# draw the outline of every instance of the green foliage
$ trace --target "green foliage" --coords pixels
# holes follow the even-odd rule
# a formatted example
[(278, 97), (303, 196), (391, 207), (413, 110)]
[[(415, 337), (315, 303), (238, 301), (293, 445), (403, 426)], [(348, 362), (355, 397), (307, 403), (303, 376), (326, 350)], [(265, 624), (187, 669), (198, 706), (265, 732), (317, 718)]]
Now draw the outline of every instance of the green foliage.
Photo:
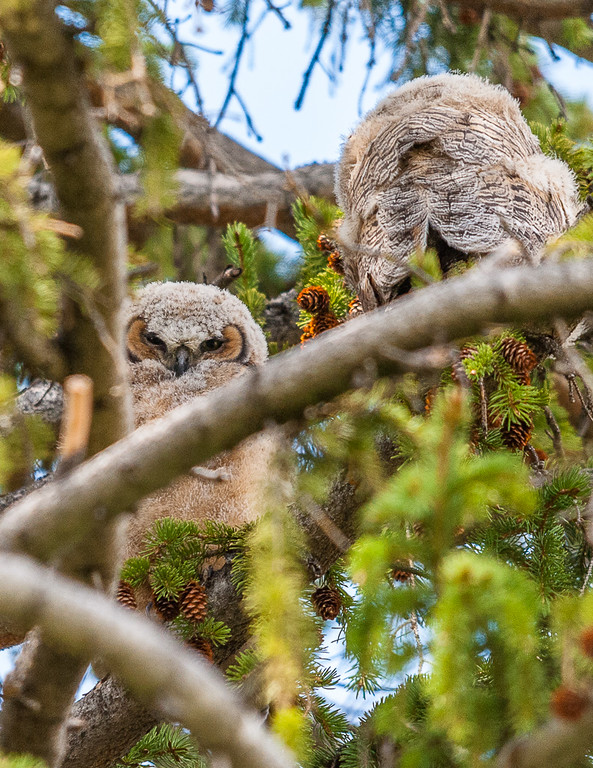
[(306, 198), (300, 198), (294, 203), (292, 211), (298, 240), (302, 247), (304, 260), (299, 282), (302, 287), (311, 284), (318, 279), (319, 274), (327, 265), (327, 253), (318, 248), (317, 241), (320, 234), (325, 234), (331, 237), (337, 222), (342, 215), (339, 209), (328, 201), (321, 198), (310, 197)]
[(233, 265), (242, 268), (242, 274), (234, 283), (236, 294), (240, 300), (245, 303), (253, 317), (259, 324), (263, 326), (263, 312), (266, 302), (266, 297), (259, 289), (259, 281), (257, 271), (257, 264), (262, 248), (261, 244), (253, 235), (249, 228), (240, 222), (228, 226), (223, 239), (223, 244), (229, 260)]
[[(431, 718), (446, 730), (451, 740), (467, 749), (474, 759), (494, 748), (508, 737), (508, 724), (516, 734), (526, 731), (535, 724), (539, 715), (544, 711), (546, 691), (541, 667), (537, 658), (538, 640), (538, 623), (541, 607), (535, 586), (526, 575), (482, 554), (478, 555), (466, 551), (448, 554), (439, 568), (439, 599), (434, 611), (433, 664), (428, 689), (432, 697)], [(492, 669), (493, 685), (487, 685), (476, 676), (479, 667), (485, 660)]]
[(291, 470), (279, 460), (277, 470), (280, 475), (274, 487), (268, 489), (268, 509), (249, 538), (249, 576), (246, 591), (246, 608), (252, 619), (252, 627), (257, 646), (257, 652), (263, 661), (268, 701), (273, 703), (272, 728), (302, 757), (307, 750), (309, 741), (307, 724), (302, 710), (297, 707), (299, 693), (307, 683), (307, 667), (312, 650), (317, 645), (313, 619), (304, 608), (301, 599), (306, 582), (301, 556), (304, 549), (303, 534), (288, 511), (289, 492), (285, 474)]
[(4, 257), (4, 265), (0, 279), (0, 288), (7, 301), (15, 304), (37, 332), (48, 337), (56, 332), (61, 292), (63, 288), (78, 294), (96, 286), (96, 278), (93, 268), (71, 253), (67, 253), (63, 242), (54, 231), (53, 221), (46, 215), (33, 211), (28, 204), (27, 186), (29, 179), (25, 169), (21, 162), (20, 149), (0, 139), (0, 249)]
[(590, 141), (586, 143), (578, 143), (567, 135), (565, 121), (559, 120), (554, 124), (549, 126), (532, 122), (531, 127), (538, 139), (543, 151), (547, 154), (556, 156), (568, 164), (575, 174), (579, 185), (581, 196), (584, 199), (593, 193), (593, 145)]
[(138, 742), (132, 748), (126, 756), (117, 764), (117, 768), (141, 768), (149, 764), (158, 768), (207, 768), (207, 762), (199, 752), (189, 734), (178, 726), (162, 724), (155, 727)]
[(47, 768), (47, 764), (41, 759), (28, 755), (16, 755), (0, 755), (0, 768)]
[(156, 115), (148, 121), (144, 129), (142, 138), (143, 160), (141, 175), (143, 186), (143, 195), (137, 203), (138, 214), (146, 213), (155, 216), (174, 203), (177, 185), (173, 174), (178, 165), (181, 136), (179, 129), (171, 115), (162, 113)]

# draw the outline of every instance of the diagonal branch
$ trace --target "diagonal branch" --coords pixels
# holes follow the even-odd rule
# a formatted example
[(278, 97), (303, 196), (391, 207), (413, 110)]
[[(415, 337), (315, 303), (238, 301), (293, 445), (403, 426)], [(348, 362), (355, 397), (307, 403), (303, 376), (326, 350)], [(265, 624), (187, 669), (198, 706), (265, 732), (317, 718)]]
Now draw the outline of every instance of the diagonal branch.
[[(189, 729), (203, 748), (228, 757), (235, 768), (290, 768), (292, 760), (275, 739), (265, 731), (258, 719), (244, 710), (217, 671), (191, 651), (182, 647), (169, 632), (138, 614), (128, 611), (92, 590), (55, 574), (18, 556), (5, 555), (0, 558), (0, 583), (4, 584), (0, 596), (0, 613), (24, 628), (39, 626), (47, 642), (79, 659), (85, 659), (90, 654), (98, 656), (139, 701), (158, 712), (165, 719), (180, 722)], [(34, 706), (34, 702), (21, 701), (23, 706)]]
[(541, 321), (558, 316), (573, 317), (593, 307), (593, 258), (574, 262), (508, 269), (497, 271), (476, 269), (463, 276), (424, 288), (400, 299), (388, 307), (357, 318), (298, 349), (275, 356), (268, 364), (218, 389), (198, 401), (180, 407), (163, 418), (142, 427), (82, 465), (67, 478), (51, 483), (18, 502), (0, 518), (1, 548), (29, 552), (43, 561), (64, 555), (93, 529), (99, 528), (147, 494), (169, 483), (172, 479), (275, 421), (282, 423), (301, 416), (308, 405), (330, 399), (352, 387), (356, 372), (373, 370), (378, 376), (405, 370), (400, 356), (392, 354), (392, 349), (413, 350), (477, 333), (485, 324)]
[(72, 372), (84, 372), (93, 379), (95, 387), (94, 421), (89, 452), (94, 453), (125, 434), (131, 423), (126, 393), (122, 308), (125, 290), (126, 238), (124, 205), (118, 198), (112, 159), (91, 113), (72, 39), (55, 13), (55, 4), (49, 0), (15, 0), (0, 5), (0, 23), (12, 60), (22, 68), (24, 90), (33, 121), (36, 138), (48, 163), (64, 219), (79, 226), (84, 233), (77, 244), (78, 252), (88, 258), (98, 275), (100, 287), (88, 296), (88, 302), (101, 318), (106, 334), (114, 341), (113, 348), (105, 348), (102, 330), (97, 328), (86, 312), (74, 307), (70, 325), (66, 322), (65, 352)]
[[(69, 370), (89, 375), (94, 385), (93, 421), (88, 447), (89, 453), (96, 453), (127, 433), (132, 426), (131, 405), (124, 351), (124, 321), (122, 309), (125, 296), (127, 247), (124, 203), (119, 197), (111, 154), (92, 115), (83, 83), (83, 72), (75, 52), (74, 41), (58, 18), (53, 0), (13, 0), (0, 6), (0, 23), (12, 60), (22, 71), (23, 85), (36, 137), (50, 170), (63, 217), (82, 231), (76, 250), (95, 272), (98, 288), (80, 288), (64, 302), (62, 346)], [(84, 670), (83, 660), (47, 646), (43, 637), (30, 643), (19, 665), (17, 690), (39, 692), (39, 711), (8, 701), (4, 704), (1, 746), (8, 751), (27, 750), (53, 764), (59, 761), (65, 740), (64, 721)], [(70, 551), (71, 561), (58, 563), (79, 579), (111, 580), (114, 566), (113, 533), (108, 520), (97, 520), (90, 537), (82, 535)]]
[[(586, 17), (593, 13), (593, 0), (486, 0), (478, 5), (483, 8), (487, 8), (497, 13), (501, 13), (518, 20), (541, 19), (564, 19), (572, 17)], [(451, 4), (474, 9), (477, 4), (472, 0), (454, 0)]]

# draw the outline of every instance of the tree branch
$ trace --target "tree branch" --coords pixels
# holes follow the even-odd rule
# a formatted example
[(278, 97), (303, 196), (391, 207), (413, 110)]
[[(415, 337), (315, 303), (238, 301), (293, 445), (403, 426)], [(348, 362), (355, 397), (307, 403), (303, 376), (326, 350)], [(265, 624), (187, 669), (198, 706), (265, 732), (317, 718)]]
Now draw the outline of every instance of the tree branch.
[[(497, 13), (501, 13), (518, 20), (537, 19), (564, 19), (574, 17), (586, 17), (593, 13), (593, 0), (484, 0), (479, 6), (488, 8)], [(452, 4), (463, 7), (476, 8), (476, 3), (471, 0), (455, 0)]]
[[(93, 290), (72, 285), (62, 323), (62, 346), (69, 370), (87, 374), (94, 383), (93, 421), (88, 448), (92, 455), (127, 433), (133, 424), (124, 345), (123, 301), (125, 296), (127, 248), (124, 205), (118, 195), (112, 157), (92, 115), (72, 37), (67, 34), (51, 0), (13, 0), (0, 6), (0, 24), (13, 62), (21, 68), (25, 93), (37, 140), (48, 164), (64, 219), (80, 228), (82, 235), (77, 244), (78, 253), (87, 259), (98, 278), (98, 287)], [(14, 679), (16, 687), (38, 699), (38, 710), (20, 706), (31, 696), (4, 702), (1, 745), (10, 752), (25, 749), (53, 764), (59, 762), (65, 738), (62, 723), (68, 711), (84, 668), (80, 658), (46, 645), (44, 637), (29, 646), (20, 660)], [(90, 537), (82, 535), (70, 552), (72, 561), (60, 563), (78, 578), (100, 577), (106, 585), (112, 578), (116, 559), (113, 554), (113, 534), (108, 521), (98, 521)]]
[(485, 324), (541, 321), (558, 316), (573, 317), (593, 307), (593, 259), (493, 271), (479, 269), (402, 297), (386, 308), (361, 316), (303, 346), (273, 357), (266, 365), (219, 388), (204, 398), (176, 409), (165, 417), (144, 426), (74, 470), (69, 477), (49, 484), (8, 509), (0, 521), (0, 541), (3, 549), (29, 552), (43, 561), (66, 555), (88, 531), (98, 528), (144, 496), (257, 431), (273, 420), (281, 423), (300, 416), (308, 405), (330, 399), (352, 387), (355, 373), (362, 371), (385, 375), (406, 369), (401, 357), (390, 353), (395, 349), (412, 350), (479, 332)]
[[(177, 172), (177, 203), (167, 212), (167, 216), (178, 223), (222, 227), (238, 219), (251, 227), (271, 224), (291, 237), (295, 236), (294, 221), (291, 214), (291, 205), (299, 195), (312, 195), (334, 200), (334, 164), (313, 164), (293, 170), (288, 174), (280, 170), (254, 173), (224, 173), (185, 169)], [(128, 208), (130, 217), (134, 218), (133, 206), (143, 193), (137, 173), (121, 176), (119, 181), (121, 193)], [(30, 188), (33, 200), (45, 208), (52, 193), (50, 182), (35, 179)], [(142, 222), (134, 219), (134, 230), (141, 228)], [(274, 212), (275, 222), (270, 222), (270, 211)]]
[(555, 768), (569, 768), (591, 751), (593, 744), (593, 706), (589, 705), (575, 721), (553, 719), (533, 733), (509, 743), (501, 752), (497, 762), (498, 768), (542, 768), (548, 766)]
[[(77, 244), (77, 250), (89, 258), (100, 279), (100, 288), (87, 298), (105, 327), (100, 330), (89, 316), (88, 306), (67, 324), (65, 352), (71, 372), (84, 372), (93, 379), (95, 387), (94, 421), (89, 452), (96, 452), (126, 433), (131, 423), (126, 384), (121, 309), (125, 291), (126, 235), (123, 203), (119, 202), (113, 174), (113, 162), (92, 115), (81, 81), (81, 70), (75, 55), (72, 37), (67, 35), (49, 0), (15, 0), (0, 7), (0, 22), (12, 60), (22, 68), (24, 88), (33, 120), (37, 140), (49, 165), (64, 219), (79, 226), (84, 234)], [(105, 345), (105, 335), (114, 341), (108, 350)]]
[[(47, 642), (79, 659), (85, 659), (91, 654), (99, 657), (139, 700), (168, 720), (180, 722), (189, 729), (204, 749), (228, 756), (235, 768), (286, 768), (292, 764), (291, 758), (263, 728), (254, 715), (247, 714), (215, 668), (178, 643), (171, 634), (140, 615), (122, 608), (96, 592), (57, 575), (20, 557), (6, 555), (0, 558), (0, 582), (4, 586), (0, 596), (0, 613), (25, 629), (39, 625)], [(36, 705), (21, 699), (23, 707)]]

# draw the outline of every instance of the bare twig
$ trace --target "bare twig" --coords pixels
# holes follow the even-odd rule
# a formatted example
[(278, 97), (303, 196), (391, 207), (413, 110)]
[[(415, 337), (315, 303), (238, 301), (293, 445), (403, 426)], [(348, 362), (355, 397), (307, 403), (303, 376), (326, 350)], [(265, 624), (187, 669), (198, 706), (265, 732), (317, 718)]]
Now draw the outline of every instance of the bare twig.
[(556, 455), (560, 458), (564, 456), (564, 451), (562, 441), (561, 431), (559, 426), (550, 407), (545, 405), (544, 411), (545, 417), (551, 432), (551, 437)]
[(212, 284), (221, 288), (226, 288), (243, 273), (242, 267), (236, 267), (232, 264), (226, 266), (224, 270), (212, 281)]
[(396, 71), (389, 76), (391, 80), (397, 82), (404, 72), (408, 63), (411, 53), (417, 47), (414, 39), (420, 27), (424, 22), (430, 6), (430, 3), (425, 0), (415, 0), (412, 19), (407, 21), (406, 39), (404, 46), (404, 53), (402, 62)]
[(482, 15), (481, 23), (476, 45), (470, 66), (469, 71), (474, 72), (477, 68), (483, 48), (487, 38), (492, 16), (492, 12), (490, 8), (485, 8)]
[(327, 5), (326, 14), (318, 42), (315, 50), (306, 71), (303, 76), (303, 81), (298, 95), (294, 105), (295, 110), (299, 110), (302, 106), (307, 89), (314, 69), (319, 60), (321, 53), (330, 31), (335, 5), (335, 0), (327, 0)]
[(60, 474), (64, 474), (84, 459), (87, 451), (91, 425), (93, 404), (92, 395), (93, 385), (91, 379), (84, 375), (79, 374), (68, 377), (64, 382), (64, 412), (59, 442), (59, 449), (60, 459), (59, 470)]
[[(269, 10), (275, 14), (279, 19), (283, 25), (284, 29), (287, 30), (291, 29), (291, 24), (287, 19), (282, 12), (283, 8), (277, 6), (269, 0), (264, 0)], [(289, 7), (290, 4), (288, 4), (284, 7)]]
[(228, 89), (222, 106), (215, 123), (215, 127), (218, 127), (226, 113), (228, 106), (233, 95), (236, 94), (235, 85), (245, 45), (250, 36), (248, 29), (250, 0), (243, 0), (243, 14), (241, 31), (241, 35), (236, 49), (233, 69), (229, 81)]

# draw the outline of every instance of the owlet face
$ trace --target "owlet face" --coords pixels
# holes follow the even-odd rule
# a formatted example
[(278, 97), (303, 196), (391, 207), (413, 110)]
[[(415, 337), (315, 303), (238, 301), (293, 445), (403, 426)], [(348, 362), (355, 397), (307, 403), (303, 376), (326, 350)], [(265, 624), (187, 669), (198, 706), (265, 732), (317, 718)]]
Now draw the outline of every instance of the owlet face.
[(150, 283), (139, 292), (131, 308), (127, 339), (128, 356), (132, 363), (148, 359), (157, 361), (178, 376), (206, 360), (234, 362), (246, 365), (256, 365), (264, 362), (267, 357), (267, 347), (263, 333), (243, 303), (229, 292), (213, 286), (184, 282)]

